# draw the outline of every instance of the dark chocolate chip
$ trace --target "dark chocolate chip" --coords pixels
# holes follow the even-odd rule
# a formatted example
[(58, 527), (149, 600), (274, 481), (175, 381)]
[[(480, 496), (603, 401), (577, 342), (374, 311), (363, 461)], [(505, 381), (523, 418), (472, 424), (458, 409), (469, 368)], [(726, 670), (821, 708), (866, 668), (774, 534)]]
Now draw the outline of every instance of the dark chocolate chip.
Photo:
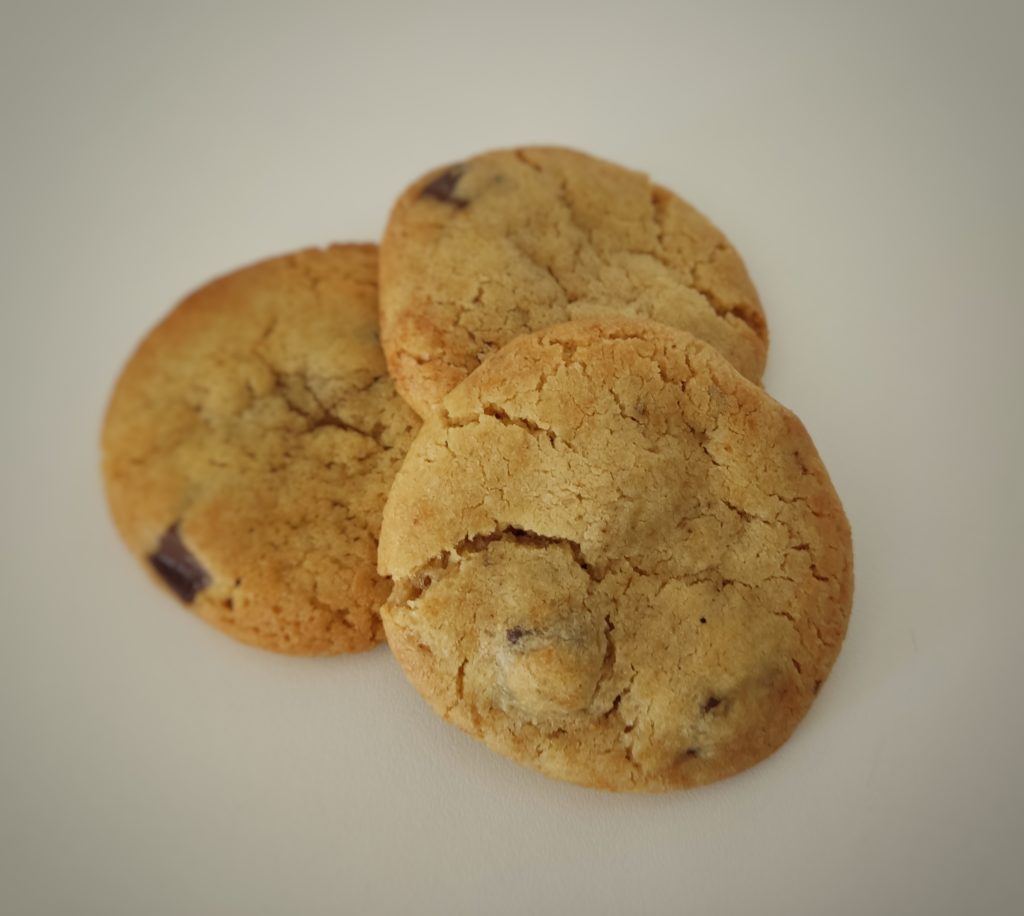
[(708, 713), (721, 704), (721, 699), (713, 695), (711, 695), (703, 705), (702, 710), (704, 713)]
[(165, 582), (184, 603), (191, 603), (195, 596), (210, 584), (211, 580), (209, 574), (189, 550), (181, 539), (177, 522), (165, 531), (156, 550), (148, 556), (149, 562)]
[(700, 623), (702, 624), (706, 624), (707, 622), (707, 618), (702, 616), (700, 619)]
[(695, 747), (691, 747), (686, 750), (685, 755), (688, 758), (695, 758), (700, 756), (699, 749)]
[(445, 203), (451, 204), (457, 208), (463, 208), (468, 205), (468, 201), (455, 195), (455, 189), (465, 170), (465, 166), (460, 163), (451, 167), (428, 184), (420, 193), (420, 198), (430, 197)]

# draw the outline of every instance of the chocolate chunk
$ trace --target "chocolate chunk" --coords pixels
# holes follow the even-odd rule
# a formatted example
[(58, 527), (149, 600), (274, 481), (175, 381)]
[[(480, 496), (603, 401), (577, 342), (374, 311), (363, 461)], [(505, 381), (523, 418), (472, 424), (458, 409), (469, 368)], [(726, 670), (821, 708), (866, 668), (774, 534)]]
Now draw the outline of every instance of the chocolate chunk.
[(149, 562), (165, 582), (184, 603), (191, 603), (195, 596), (210, 584), (211, 580), (209, 574), (181, 540), (176, 521), (163, 535), (156, 551), (148, 556)]
[(429, 183), (420, 193), (420, 198), (431, 197), (445, 203), (449, 203), (457, 208), (463, 208), (469, 204), (467, 200), (457, 197), (454, 192), (457, 185), (465, 170), (461, 163), (453, 166)]
[(707, 699), (702, 708), (703, 713), (708, 713), (721, 704), (721, 699), (713, 695)]

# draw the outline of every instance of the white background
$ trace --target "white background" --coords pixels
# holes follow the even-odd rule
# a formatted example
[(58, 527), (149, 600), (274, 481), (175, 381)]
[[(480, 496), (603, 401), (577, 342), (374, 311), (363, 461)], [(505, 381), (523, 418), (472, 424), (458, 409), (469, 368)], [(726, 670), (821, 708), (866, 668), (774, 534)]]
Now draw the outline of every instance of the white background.
[[(230, 5), (177, 2), (0, 5), (0, 396), (2, 404), (0, 535), (0, 911), (13, 914), (531, 913), (982, 914), (1024, 910), (1024, 602), (1022, 598), (1024, 254), (1024, 17), (1020, 3), (697, 4), (597, 3)], [(805, 722), (781, 753), (744, 775), (703, 790), (650, 797), (612, 796), (552, 782), (504, 760), (433, 717), (383, 647), (358, 657), (301, 661), (249, 650), (208, 629), (155, 589), (120, 545), (106, 515), (96, 459), (102, 408), (121, 364), (144, 331), (191, 287), (244, 262), (309, 244), (377, 238), (396, 193), (427, 168), (496, 146), (538, 142), (572, 145), (649, 172), (709, 213), (740, 248), (761, 291), (773, 337), (765, 385), (811, 429), (846, 506), (855, 534), (857, 586), (850, 633), (834, 673)]]

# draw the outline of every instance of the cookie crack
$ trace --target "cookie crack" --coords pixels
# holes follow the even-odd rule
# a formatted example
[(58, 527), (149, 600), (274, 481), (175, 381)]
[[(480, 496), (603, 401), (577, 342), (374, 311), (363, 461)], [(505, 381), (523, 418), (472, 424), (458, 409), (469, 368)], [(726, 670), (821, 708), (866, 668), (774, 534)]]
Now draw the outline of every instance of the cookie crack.
[(605, 684), (613, 674), (616, 660), (616, 645), (613, 635), (615, 627), (610, 614), (604, 616), (604, 624), (605, 652), (600, 670), (588, 707), (593, 706)]
[(445, 711), (444, 715), (446, 719), (454, 709), (464, 702), (465, 696), (465, 671), (468, 664), (468, 657), (463, 657), (457, 670), (455, 681), (455, 700)]
[(514, 417), (502, 408), (492, 402), (486, 402), (481, 404), (480, 412), (469, 416), (456, 417), (446, 410), (442, 413), (446, 428), (463, 428), (477, 424), (486, 416), (496, 420), (504, 426), (513, 426), (521, 428), (535, 436), (544, 436), (553, 446), (559, 438), (554, 430), (536, 423), (524, 417)]
[[(541, 165), (533, 161), (524, 149), (517, 149), (514, 154), (518, 159), (538, 174), (551, 178), (554, 183), (558, 202), (571, 227), (583, 241), (585, 245), (595, 252), (600, 251), (595, 242), (592, 229), (581, 222), (574, 206), (567, 179), (563, 176), (549, 172)], [(513, 240), (517, 250), (536, 266), (542, 268), (549, 274), (561, 291), (567, 307), (581, 298), (570, 293), (562, 279), (558, 277), (551, 266), (545, 262), (541, 262), (521, 245)], [(578, 265), (582, 245), (578, 241), (574, 246), (574, 262)], [(608, 263), (607, 258), (601, 257), (601, 262)]]
[[(659, 251), (655, 255), (662, 264), (671, 270), (687, 273), (687, 286), (702, 297), (718, 316), (732, 315), (744, 323), (763, 341), (766, 336), (766, 328), (764, 320), (757, 310), (747, 303), (727, 305), (716, 292), (711, 284), (701, 280), (700, 273), (703, 269), (712, 269), (716, 260), (731, 249), (725, 241), (717, 241), (707, 256), (687, 264), (672, 264), (665, 255), (665, 221), (671, 192), (658, 185), (652, 185), (651, 199), (653, 219), (655, 224)], [(699, 243), (696, 238), (680, 230), (680, 234), (695, 248)]]
[[(482, 331), (473, 329), (467, 324), (467, 320), (477, 308), (484, 304), (485, 285), (499, 285), (493, 281), (481, 280), (475, 293), (468, 306), (458, 301), (447, 300), (444, 304), (456, 309), (455, 325), (462, 329), (474, 342), (484, 345), (477, 352), (477, 360), (482, 361), (488, 353), (501, 347), (504, 341), (517, 335), (529, 327), (529, 314), (523, 307), (517, 304), (505, 310), (505, 321), (497, 334), (485, 335)], [(433, 299), (432, 304), (437, 305), (439, 300)], [(537, 267), (545, 266), (537, 262)], [(558, 282), (552, 273), (552, 278)]]
[[(765, 335), (765, 325), (762, 317), (746, 303), (731, 305), (725, 303), (710, 283), (701, 280), (700, 272), (705, 269), (713, 269), (715, 260), (730, 249), (724, 241), (717, 242), (705, 258), (688, 263), (672, 261), (666, 253), (666, 217), (670, 193), (658, 185), (652, 183), (650, 192), (651, 218), (654, 227), (655, 243), (653, 247), (630, 251), (628, 253), (651, 257), (671, 273), (682, 277), (684, 286), (699, 296), (716, 315), (723, 318), (733, 316), (749, 327), (762, 340)], [(602, 262), (612, 267), (611, 259), (603, 255), (595, 244), (591, 231), (579, 222), (572, 204), (567, 183), (564, 179), (559, 179), (559, 199), (567, 214), (572, 225), (583, 235), (591, 249), (598, 253)], [(687, 237), (694, 245), (698, 240)]]
[(557, 187), (559, 201), (565, 210), (572, 226), (594, 247), (592, 233), (588, 227), (579, 222), (575, 209), (572, 205), (571, 195), (569, 191), (568, 182), (564, 176), (550, 173), (541, 165), (533, 161), (528, 155), (528, 150), (518, 148), (515, 152), (516, 158), (525, 164), (538, 174), (551, 177)]
[[(510, 239), (517, 253), (539, 270), (545, 272), (555, 284), (561, 294), (562, 300), (561, 306), (566, 309), (579, 300), (581, 297), (570, 292), (564, 280), (560, 278), (549, 263), (540, 259), (530, 251), (516, 239)], [(522, 325), (526, 328), (528, 322), (524, 321)]]
[[(578, 358), (579, 346), (571, 341), (546, 338), (548, 342), (557, 346), (561, 350), (563, 364), (567, 366), (572, 365), (587, 368), (587, 362)], [(644, 343), (650, 341), (650, 337), (640, 333), (632, 332), (626, 328), (613, 326), (602, 330), (601, 340), (630, 341)], [(669, 379), (665, 374), (665, 368), (661, 361), (656, 358), (652, 358), (648, 361), (658, 369), (660, 380), (667, 386), (679, 386), (684, 392), (686, 387), (686, 381), (682, 379)]]
[(536, 549), (545, 549), (555, 546), (567, 546), (575, 563), (593, 582), (600, 582), (603, 577), (587, 560), (580, 542), (566, 537), (547, 535), (511, 524), (507, 524), (497, 528), (490, 533), (465, 538), (446, 552), (451, 556), (459, 560), (466, 555), (484, 552), (493, 543), (504, 540), (511, 540), (520, 545)]
[(413, 570), (395, 581), (397, 587), (393, 595), (400, 604), (407, 606), (418, 599), (435, 583), (461, 562), (465, 557), (486, 552), (491, 544), (504, 540), (513, 542), (532, 549), (545, 549), (555, 546), (566, 546), (574, 562), (595, 584), (603, 580), (604, 572), (588, 561), (580, 543), (570, 538), (546, 535), (509, 524), (496, 526), (492, 531), (464, 537), (460, 541), (420, 564)]
[(706, 299), (717, 314), (724, 316), (734, 316), (745, 324), (763, 341), (766, 337), (766, 326), (763, 317), (746, 302), (729, 305), (724, 302), (711, 284), (701, 279), (700, 275), (701, 269), (713, 269), (715, 261), (729, 250), (729, 246), (722, 242), (718, 242), (705, 259), (696, 261), (690, 271), (692, 288)]
[[(785, 552), (787, 555), (792, 552), (808, 552), (812, 558), (809, 567), (812, 577), (819, 582), (828, 583), (835, 581), (835, 577), (822, 575), (814, 559), (815, 554), (808, 542), (796, 543), (797, 536), (793, 527), (780, 512), (771, 518), (752, 512), (720, 496), (719, 501), (730, 511), (747, 524), (757, 522), (770, 527), (780, 526), (786, 530), (789, 542)], [(802, 496), (784, 497), (778, 494), (769, 494), (785, 505), (802, 505), (814, 518), (823, 519), (824, 515), (814, 510), (807, 498)], [(706, 437), (698, 437), (698, 443), (705, 454), (715, 467), (727, 470), (727, 466), (720, 463), (708, 449), (706, 443)], [(788, 578), (786, 577), (768, 577), (772, 578)]]
[(312, 413), (304, 409), (289, 398), (284, 387), (279, 385), (279, 392), (291, 411), (305, 419), (308, 423), (307, 434), (326, 427), (335, 428), (354, 433), (372, 441), (382, 450), (390, 448), (381, 439), (383, 429), (380, 423), (370, 430), (364, 429), (345, 420), (325, 405), (318, 397), (311, 387), (305, 374), (297, 373), (281, 376), (285, 379), (292, 378), (298, 381), (304, 391), (317, 406), (319, 413)]
[[(304, 372), (283, 372), (267, 356), (260, 352), (260, 346), (270, 337), (277, 322), (275, 317), (253, 350), (253, 355), (270, 373), (273, 394), (277, 395), (291, 413), (302, 418), (307, 424), (306, 432), (311, 433), (322, 428), (331, 427), (354, 433), (374, 442), (379, 449), (386, 450), (392, 448), (382, 440), (383, 428), (379, 423), (371, 430), (367, 430), (347, 421), (330, 408), (317, 394), (310, 382), (310, 376)], [(303, 392), (317, 408), (317, 412), (311, 412), (296, 401), (289, 391), (289, 382), (296, 382)], [(366, 391), (377, 382), (379, 378), (371, 381), (359, 391)]]

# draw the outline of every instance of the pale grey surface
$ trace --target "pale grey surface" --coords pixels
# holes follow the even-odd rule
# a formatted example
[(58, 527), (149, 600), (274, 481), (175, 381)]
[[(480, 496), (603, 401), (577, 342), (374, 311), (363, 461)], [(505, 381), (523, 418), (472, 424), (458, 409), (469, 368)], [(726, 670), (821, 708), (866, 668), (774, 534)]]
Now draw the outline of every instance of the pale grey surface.
[[(1024, 754), (1022, 397), (1024, 235), (1022, 14), (1020, 4), (700, 4), (629, 4), (612, 16), (593, 3), (415, 4), (234, 5), (3, 4), (0, 16), (0, 366), (3, 409), (0, 688), (0, 911), (13, 914), (348, 913), (1009, 913), (1024, 910)], [(242, 648), (203, 626), (153, 588), (116, 541), (99, 488), (96, 441), (105, 400), (120, 365), (144, 330), (188, 289), (237, 264), (306, 244), (377, 237), (397, 191), (428, 167), (491, 147), (524, 142), (568, 143), (648, 171), (707, 211), (740, 247), (762, 292), (773, 336), (766, 386), (806, 420), (845, 501), (856, 537), (857, 593), (848, 643), (813, 712), (784, 751), (748, 774), (700, 792), (620, 798), (553, 783), (503, 760), (433, 718), (384, 649), (348, 660), (293, 661)]]

